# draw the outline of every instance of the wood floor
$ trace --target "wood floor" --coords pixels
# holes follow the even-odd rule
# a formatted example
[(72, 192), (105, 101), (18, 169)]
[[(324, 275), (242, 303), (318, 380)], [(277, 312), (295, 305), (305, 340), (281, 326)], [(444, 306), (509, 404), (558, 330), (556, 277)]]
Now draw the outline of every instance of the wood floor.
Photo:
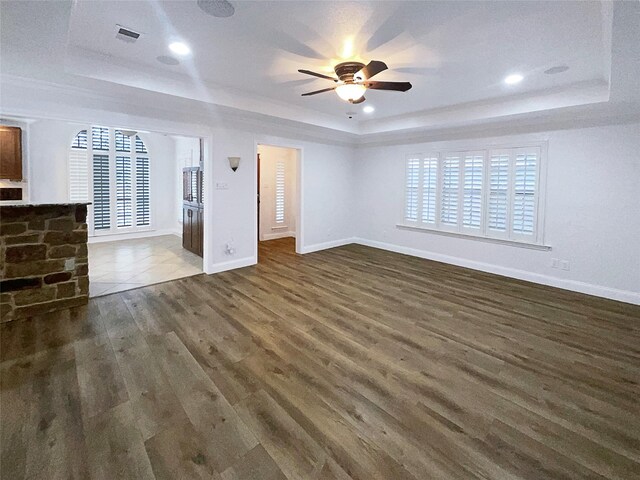
[(354, 245), (296, 257), (291, 240), (285, 238), (260, 245), (260, 265), (211, 276), (201, 275), (93, 299), (88, 307), (1, 326), (1, 475), (3, 479), (299, 479), (617, 479), (640, 478), (640, 308)]

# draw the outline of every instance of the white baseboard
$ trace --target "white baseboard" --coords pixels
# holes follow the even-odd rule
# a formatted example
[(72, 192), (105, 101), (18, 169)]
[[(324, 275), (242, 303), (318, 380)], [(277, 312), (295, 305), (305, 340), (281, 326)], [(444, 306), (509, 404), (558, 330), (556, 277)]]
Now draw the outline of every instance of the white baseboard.
[(249, 266), (257, 264), (257, 259), (254, 257), (246, 257), (240, 259), (224, 262), (216, 263), (211, 265), (206, 269), (205, 273), (209, 274), (213, 274), (235, 269)]
[(88, 244), (98, 243), (118, 241), (134, 239), (145, 238), (168, 235), (172, 235), (181, 236), (181, 232), (175, 229), (161, 229), (157, 230), (152, 230), (135, 232), (116, 234), (112, 234), (93, 236), (88, 237)]
[(302, 247), (300, 253), (305, 254), (327, 249), (346, 245), (350, 244), (355, 243), (356, 238), (347, 238), (343, 239), (337, 240), (305, 246)]
[(633, 304), (640, 305), (640, 293), (624, 290), (615, 289), (603, 286), (572, 280), (563, 279), (495, 265), (407, 247), (360, 238), (353, 238), (352, 243), (368, 246), (394, 252), (445, 263), (508, 277), (582, 293)]
[(295, 232), (287, 231), (283, 231), (285, 232), (279, 232), (267, 234), (263, 234), (261, 240), (261, 241), (265, 241), (282, 238), (291, 237), (295, 237)]

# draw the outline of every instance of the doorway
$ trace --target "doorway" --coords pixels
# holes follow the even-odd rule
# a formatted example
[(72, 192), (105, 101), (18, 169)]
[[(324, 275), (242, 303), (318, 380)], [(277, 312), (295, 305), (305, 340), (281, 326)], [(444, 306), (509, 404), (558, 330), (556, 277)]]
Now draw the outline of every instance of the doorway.
[[(115, 185), (107, 185), (110, 196), (114, 197), (115, 207), (108, 210), (109, 216), (100, 217), (96, 212), (97, 201), (89, 213), (89, 258), (90, 296), (95, 297), (203, 273), (204, 196), (202, 186), (204, 160), (204, 141), (198, 137), (151, 132), (133, 132), (132, 141), (127, 141), (120, 133), (121, 129), (114, 129), (110, 143), (115, 149)], [(122, 215), (118, 216), (119, 211), (127, 213), (127, 208), (118, 210), (119, 202), (126, 205), (130, 195), (132, 201), (142, 199), (132, 209), (134, 213), (132, 225), (144, 224), (142, 228), (120, 228)], [(112, 231), (95, 235), (96, 221), (104, 221), (103, 217), (107, 218)], [(82, 150), (72, 145), (71, 159), (75, 159)], [(96, 184), (95, 173), (91, 179), (90, 187)], [(100, 133), (89, 131), (90, 139)], [(74, 141), (73, 145), (84, 145), (84, 142)], [(126, 168), (118, 169), (123, 162)], [(87, 141), (89, 147), (94, 143)]]
[(267, 257), (271, 257), (276, 253), (295, 255), (296, 251), (296, 243), (299, 230), (299, 178), (298, 173), (300, 154), (300, 150), (296, 148), (258, 144), (257, 149), (257, 162), (258, 223), (257, 227), (258, 235), (258, 262), (263, 261)]

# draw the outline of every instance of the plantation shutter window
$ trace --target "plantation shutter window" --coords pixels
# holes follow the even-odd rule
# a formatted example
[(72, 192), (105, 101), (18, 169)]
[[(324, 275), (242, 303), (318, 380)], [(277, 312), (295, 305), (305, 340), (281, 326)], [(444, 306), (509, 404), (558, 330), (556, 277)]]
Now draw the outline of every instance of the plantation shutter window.
[(437, 185), (438, 175), (438, 157), (431, 157), (423, 159), (422, 188), (422, 223), (435, 224), (436, 220)]
[(275, 221), (280, 224), (285, 222), (285, 165), (283, 161), (278, 161), (276, 165), (275, 197)]
[(92, 150), (109, 151), (109, 129), (104, 127), (92, 127)]
[(132, 186), (131, 157), (127, 156), (116, 156), (116, 197), (117, 227), (130, 227), (132, 223), (133, 208), (132, 201)]
[(490, 158), (489, 175), (488, 222), (487, 226), (490, 231), (497, 232), (507, 232), (508, 222), (509, 180), (509, 171), (510, 157), (508, 153), (493, 153)]
[(102, 235), (151, 228), (151, 190), (150, 159), (146, 146), (140, 137), (133, 132), (123, 131), (106, 127), (94, 126), (88, 129), (80, 131), (73, 139), (69, 154), (69, 200), (76, 202), (91, 202), (89, 220), (89, 233)]
[(150, 178), (149, 157), (136, 157), (136, 209), (137, 207), (136, 222), (137, 226), (150, 226)]
[(464, 179), (462, 209), (462, 220), (463, 226), (467, 228), (480, 229), (481, 225), (483, 208), (482, 209), (483, 193), (484, 159), (484, 154), (467, 154), (464, 158)]
[(408, 158), (406, 168), (405, 191), (405, 219), (411, 221), (418, 221), (418, 201), (419, 193), (420, 171), (420, 158)]
[(466, 235), (525, 243), (540, 244), (543, 239), (538, 227), (540, 195), (541, 146), (484, 150), (410, 155), (406, 161), (404, 219), (406, 226)]
[(93, 225), (95, 230), (103, 230), (111, 228), (110, 213), (111, 211), (110, 207), (111, 203), (110, 195), (109, 155), (94, 154), (93, 159)]
[(512, 230), (514, 234), (525, 235), (531, 236), (534, 232), (535, 226), (536, 204), (537, 178), (538, 156), (537, 152), (533, 151), (526, 151), (518, 150), (515, 155), (513, 204), (512, 215)]
[(442, 193), (441, 208), (440, 207), (441, 216), (440, 220), (443, 225), (458, 226), (458, 213), (460, 165), (460, 157), (456, 156), (449, 156), (444, 159), (443, 168)]

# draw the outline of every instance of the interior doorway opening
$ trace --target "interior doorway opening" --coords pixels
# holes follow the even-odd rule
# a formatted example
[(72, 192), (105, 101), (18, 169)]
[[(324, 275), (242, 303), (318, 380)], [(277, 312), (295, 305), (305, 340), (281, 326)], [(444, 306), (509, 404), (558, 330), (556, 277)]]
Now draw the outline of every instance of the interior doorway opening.
[(258, 223), (257, 227), (259, 244), (258, 253), (258, 261), (273, 253), (295, 254), (300, 229), (299, 220), (299, 177), (298, 173), (300, 156), (300, 150), (295, 148), (261, 144), (257, 145), (257, 163)]
[[(204, 166), (204, 140), (198, 137), (148, 131), (140, 132), (108, 127), (94, 127), (82, 130), (74, 139), (69, 156), (70, 180), (76, 180), (80, 177), (77, 172), (86, 172), (86, 181), (70, 183), (70, 200), (85, 183), (92, 203), (88, 212), (90, 297), (96, 297), (203, 273), (204, 199), (202, 185)], [(87, 168), (71, 170), (76, 164), (83, 166), (86, 161)]]

